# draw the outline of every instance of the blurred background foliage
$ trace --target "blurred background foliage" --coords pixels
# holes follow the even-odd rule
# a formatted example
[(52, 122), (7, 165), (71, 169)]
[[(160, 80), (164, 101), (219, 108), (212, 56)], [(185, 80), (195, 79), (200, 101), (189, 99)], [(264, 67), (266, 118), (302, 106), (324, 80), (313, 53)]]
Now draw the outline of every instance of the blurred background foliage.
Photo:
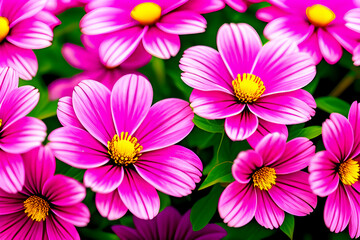
[[(222, 221), (217, 212), (217, 206), (219, 197), (226, 185), (234, 180), (231, 174), (232, 163), (239, 152), (251, 148), (246, 141), (238, 142), (233, 142), (224, 134), (223, 120), (209, 121), (196, 116), (194, 120), (196, 126), (187, 138), (180, 143), (196, 152), (204, 164), (204, 175), (196, 190), (189, 196), (181, 198), (173, 198), (159, 192), (161, 203), (161, 210), (170, 205), (176, 207), (182, 214), (191, 208), (191, 220), (194, 230), (199, 230), (210, 222), (217, 223), (225, 228), (228, 232), (226, 239), (303, 239), (307, 240), (316, 239), (349, 239), (347, 230), (339, 234), (330, 233), (323, 222), (323, 207), (326, 200), (319, 198), (318, 206), (311, 215), (304, 217), (295, 217), (287, 215), (284, 223), (280, 229), (271, 231), (264, 228), (253, 221), (244, 227), (236, 229), (227, 227)], [(360, 88), (360, 69), (353, 67), (350, 53), (344, 52), (342, 59), (336, 65), (330, 65), (323, 61), (317, 67), (317, 76), (305, 89), (313, 94), (318, 106), (315, 117), (305, 124), (289, 126), (289, 139), (301, 136), (311, 138), (318, 150), (324, 150), (320, 135), (322, 122), (329, 117), (329, 113), (336, 112), (347, 115), (351, 102), (359, 100)], [(181, 36), (181, 50), (177, 56), (168, 60), (163, 60), (153, 57), (150, 63), (139, 70), (149, 78), (154, 90), (154, 103), (164, 98), (175, 97), (188, 100), (192, 89), (182, 82), (180, 76), (179, 61), (185, 49), (197, 45), (206, 45), (216, 49), (216, 35), (220, 26), (225, 23), (237, 23), (244, 22), (249, 24), (255, 28), (262, 38), (264, 44), (267, 40), (261, 35), (266, 24), (256, 19), (255, 14), (257, 9), (266, 5), (266, 3), (260, 3), (251, 6), (246, 13), (239, 13), (228, 7), (220, 11), (205, 15), (208, 22), (208, 27), (205, 33), (194, 35)], [(83, 8), (73, 8), (59, 15), (62, 24), (55, 28), (53, 45), (48, 48), (36, 51), (39, 64), (39, 72), (33, 81), (21, 81), (21, 85), (32, 85), (39, 89), (41, 95), (39, 104), (29, 115), (42, 119), (47, 125), (48, 133), (61, 126), (56, 116), (57, 101), (49, 101), (47, 87), (54, 80), (60, 78), (68, 78), (80, 72), (80, 70), (72, 68), (64, 59), (61, 54), (61, 47), (68, 42), (81, 45), (80, 37), (79, 22), (85, 12)], [(118, 239), (116, 235), (112, 232), (110, 226), (118, 224), (133, 226), (132, 215), (129, 213), (120, 220), (110, 221), (100, 216), (95, 207), (95, 194), (88, 189), (85, 201), (91, 212), (91, 222), (87, 227), (78, 229), (82, 239)], [(57, 173), (66, 175), (82, 181), (84, 170), (73, 168), (57, 160)]]

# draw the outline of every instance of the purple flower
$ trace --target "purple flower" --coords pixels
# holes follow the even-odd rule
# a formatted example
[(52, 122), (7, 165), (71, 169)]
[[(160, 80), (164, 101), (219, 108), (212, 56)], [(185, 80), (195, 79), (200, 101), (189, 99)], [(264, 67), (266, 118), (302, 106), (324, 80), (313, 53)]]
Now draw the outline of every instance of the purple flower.
[(101, 61), (99, 54), (99, 46), (106, 38), (106, 36), (94, 36), (82, 35), (81, 38), (84, 47), (69, 43), (65, 44), (62, 49), (62, 54), (69, 64), (76, 68), (83, 70), (83, 72), (68, 79), (59, 79), (53, 82), (49, 86), (49, 98), (52, 100), (58, 99), (65, 96), (71, 96), (74, 88), (77, 85), (83, 80), (89, 79), (96, 80), (102, 83), (110, 89), (111, 89), (117, 80), (123, 75), (136, 72), (134, 70), (147, 64), (151, 59), (151, 55), (146, 52), (142, 44), (136, 49), (128, 59), (118, 66), (112, 67)]
[(305, 1), (283, 0), (269, 0), (272, 6), (260, 9), (257, 14), (258, 18), (264, 21), (269, 22), (264, 30), (264, 34), (268, 39), (283, 38), (287, 38), (297, 43), (301, 51), (309, 53), (317, 65), (323, 57), (328, 63), (333, 64), (339, 61), (342, 55), (342, 47), (352, 53), (360, 38), (360, 34), (346, 27), (345, 24), (344, 15), (350, 10), (356, 8), (355, 1), (351, 0), (340, 1), (336, 0), (311, 0)]
[(358, 238), (360, 235), (360, 217), (358, 213), (360, 210), (360, 181), (359, 183), (360, 170), (360, 103), (354, 102), (351, 107), (348, 118), (334, 112), (330, 116), (323, 124), (322, 132), (323, 140), (326, 150), (318, 152), (313, 158), (309, 165), (310, 179), (309, 177), (311, 187), (314, 193), (322, 197), (328, 196), (325, 204), (324, 213), (324, 218), (326, 226), (332, 231), (337, 233), (343, 231), (349, 224), (349, 230), (351, 238)]
[(31, 112), (39, 101), (39, 94), (38, 90), (31, 86), (25, 86), (18, 88), (18, 77), (16, 72), (9, 68), (0, 68), (0, 188), (8, 192), (13, 193), (21, 190), (24, 184), (24, 164), (20, 154), (28, 151), (40, 145), (44, 140), (46, 136), (46, 126), (41, 120), (31, 117), (26, 117), (27, 114)]
[(219, 240), (225, 237), (227, 233), (223, 228), (215, 224), (209, 224), (199, 231), (193, 231), (190, 219), (190, 210), (186, 212), (183, 216), (173, 207), (169, 206), (162, 211), (158, 216), (151, 220), (144, 220), (134, 217), (133, 218), (135, 226), (135, 229), (126, 226), (116, 225), (112, 226), (113, 231), (123, 240), (157, 239), (190, 240), (199, 240), (204, 239)]
[(63, 127), (52, 132), (49, 137), (50, 144), (54, 151), (57, 158), (74, 167), (88, 169), (85, 173), (84, 178), (85, 185), (98, 193), (96, 197), (97, 206), (101, 214), (112, 219), (120, 218), (128, 209), (136, 216), (143, 219), (151, 219), (157, 215), (160, 205), (159, 198), (156, 189), (169, 195), (179, 197), (188, 195), (196, 187), (195, 183), (199, 182), (202, 169), (202, 163), (195, 153), (188, 149), (174, 144), (180, 141), (188, 135), (194, 126), (192, 120), (194, 115), (188, 102), (178, 99), (168, 99), (162, 100), (151, 106), (153, 94), (149, 81), (144, 76), (128, 74), (120, 78), (111, 91), (99, 82), (89, 80), (81, 82), (75, 89), (72, 96), (60, 99), (58, 110), (58, 116)]
[(1, 239), (80, 239), (79, 235), (74, 225), (81, 227), (86, 226), (90, 220), (90, 213), (85, 204), (81, 203), (86, 194), (85, 187), (75, 180), (71, 178), (61, 175), (54, 175), (55, 171), (55, 159), (49, 147), (40, 146), (22, 155), (24, 161), (26, 172), (25, 184), (23, 189), (20, 193), (11, 194), (0, 190), (0, 231)]
[(186, 50), (183, 57), (180, 61), (180, 67), (183, 71), (181, 80), (194, 89), (190, 97), (191, 106), (196, 114), (207, 119), (225, 119), (225, 130), (230, 139), (235, 141), (247, 139), (254, 146), (263, 136), (270, 132), (278, 132), (287, 134), (287, 130), (284, 124), (296, 124), (308, 121), (315, 113), (314, 109), (316, 105), (312, 96), (307, 92), (300, 89), (312, 81), (316, 72), (312, 59), (305, 53), (300, 53), (296, 45), (285, 40), (268, 42), (263, 47), (259, 36), (253, 28), (246, 24), (224, 24), (219, 30), (217, 37), (218, 51), (206, 46), (195, 46)]
[(143, 0), (125, 0), (111, 1), (95, 0), (88, 3), (87, 9), (91, 11), (84, 16), (80, 23), (81, 30), (84, 34), (95, 35), (107, 33), (111, 33), (111, 36), (100, 45), (100, 55), (103, 61), (109, 66), (113, 67), (118, 65), (125, 61), (135, 50), (142, 43), (147, 52), (156, 57), (167, 59), (177, 54), (180, 48), (180, 40), (179, 35), (192, 34), (204, 32), (206, 27), (206, 19), (199, 14), (221, 8), (225, 5), (222, 0), (214, 0), (210, 1), (200, 0), (166, 0), (168, 1), (156, 0), (151, 1)]
[(264, 227), (272, 229), (277, 228), (283, 223), (285, 215), (284, 211), (296, 216), (304, 216), (312, 212), (317, 203), (316, 195), (311, 192), (308, 179), (309, 174), (300, 170), (306, 168), (310, 160), (314, 155), (315, 149), (311, 141), (305, 138), (296, 138), (286, 143), (286, 136), (277, 133), (266, 135), (256, 146), (254, 150), (241, 151), (234, 162), (232, 169), (232, 173), (236, 181), (228, 185), (220, 197), (218, 207), (220, 215), (230, 227), (240, 227), (245, 225), (251, 221), (254, 216), (257, 222)]
[(56, 17), (48, 12), (42, 10), (45, 6), (47, 0), (1, 0), (0, 5), (0, 66), (5, 67), (9, 66), (16, 70), (19, 74), (21, 78), (28, 80), (32, 79), (36, 74), (38, 67), (37, 59), (32, 49), (40, 49), (50, 46), (53, 38), (52, 27), (59, 23)]

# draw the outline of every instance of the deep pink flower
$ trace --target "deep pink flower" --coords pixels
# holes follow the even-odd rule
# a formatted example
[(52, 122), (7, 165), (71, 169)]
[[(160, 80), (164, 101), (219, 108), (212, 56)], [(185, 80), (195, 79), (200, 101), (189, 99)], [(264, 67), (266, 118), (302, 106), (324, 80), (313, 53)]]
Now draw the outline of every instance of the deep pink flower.
[(86, 192), (85, 187), (75, 180), (71, 178), (61, 175), (54, 175), (55, 171), (55, 158), (50, 148), (45, 146), (40, 146), (23, 155), (26, 172), (25, 185), (21, 192), (14, 194), (6, 193), (0, 189), (0, 231), (1, 239), (80, 239), (79, 235), (74, 225), (81, 227), (86, 226), (90, 220), (90, 213), (86, 205), (80, 202), (85, 198)]
[[(88, 80), (81, 82), (75, 89), (72, 96), (60, 99), (58, 110), (58, 117), (63, 127), (52, 132), (48, 138), (57, 158), (74, 167), (88, 169), (85, 173), (84, 178), (85, 185), (98, 193), (96, 201), (99, 212), (104, 216), (114, 219), (121, 217), (128, 209), (136, 216), (143, 219), (151, 219), (157, 215), (160, 205), (159, 198), (156, 189), (172, 196), (180, 197), (190, 194), (200, 180), (202, 168), (202, 163), (195, 153), (188, 149), (175, 144), (187, 136), (194, 126), (192, 120), (194, 115), (190, 108), (189, 103), (179, 99), (168, 99), (162, 100), (151, 106), (153, 94), (151, 85), (147, 79), (140, 75), (129, 74), (120, 78), (111, 91), (99, 82)], [(112, 200), (117, 204), (113, 206), (109, 205)]]
[(101, 61), (99, 54), (99, 46), (106, 38), (106, 36), (94, 36), (82, 35), (81, 38), (84, 47), (69, 43), (65, 44), (62, 49), (62, 54), (69, 64), (76, 68), (83, 70), (83, 72), (67, 79), (59, 79), (53, 82), (49, 86), (49, 96), (51, 100), (58, 99), (65, 96), (71, 96), (74, 88), (77, 85), (83, 80), (89, 79), (96, 80), (102, 83), (110, 89), (111, 89), (117, 80), (123, 75), (131, 73), (135, 73), (135, 69), (145, 66), (151, 59), (151, 55), (146, 52), (142, 44), (132, 53), (132, 55), (119, 66), (112, 67)]
[(210, 1), (200, 0), (154, 0), (150, 1), (146, 0), (112, 0), (108, 1), (98, 0), (94, 0), (89, 2), (87, 9), (91, 11), (84, 16), (80, 23), (81, 30), (84, 34), (95, 35), (107, 33), (111, 33), (111, 37), (104, 41), (100, 46), (100, 55), (102, 59), (107, 65), (112, 67), (120, 64), (126, 60), (135, 50), (142, 43), (148, 53), (159, 58), (167, 59), (177, 54), (180, 48), (180, 40), (179, 35), (192, 34), (204, 32), (206, 27), (206, 19), (199, 14), (224, 7), (223, 0), (214, 0)]
[(310, 175), (309, 179), (311, 187), (314, 193), (322, 197), (328, 196), (325, 204), (324, 213), (324, 218), (326, 226), (332, 231), (337, 233), (343, 231), (349, 223), (349, 231), (352, 238), (358, 238), (360, 235), (360, 216), (358, 213), (360, 210), (360, 184), (359, 180), (360, 172), (360, 103), (354, 102), (351, 107), (348, 118), (336, 113), (330, 114), (330, 119), (326, 120), (323, 124), (322, 132), (323, 140), (326, 150), (318, 152), (311, 161), (309, 165), (309, 169)]
[(301, 51), (309, 53), (313, 58), (317, 65), (323, 57), (328, 63), (333, 64), (339, 61), (342, 55), (342, 47), (352, 53), (357, 44), (360, 39), (360, 34), (353, 31), (346, 27), (344, 17), (345, 13), (356, 7), (353, 0), (346, 0), (342, 1), (334, 0), (309, 0), (305, 1), (283, 0), (269, 0), (272, 6), (260, 9), (257, 14), (258, 18), (269, 23), (264, 30), (264, 34), (268, 39), (283, 38), (287, 38), (297, 43)]
[(144, 220), (134, 217), (133, 217), (135, 229), (126, 226), (116, 225), (112, 226), (113, 231), (123, 240), (132, 240), (153, 239), (192, 240), (208, 239), (215, 240), (219, 240), (225, 237), (227, 233), (223, 228), (215, 224), (209, 224), (199, 231), (193, 231), (190, 219), (190, 210), (186, 212), (183, 216), (173, 207), (169, 206), (162, 211), (158, 216), (151, 220)]
[(46, 4), (46, 0), (1, 0), (0, 5), (0, 66), (5, 67), (9, 66), (18, 71), (21, 78), (28, 80), (32, 79), (36, 74), (38, 67), (37, 59), (32, 49), (40, 49), (50, 46), (53, 38), (53, 32), (51, 28), (56, 25), (58, 20), (50, 13), (42, 10)]
[(0, 68), (0, 188), (8, 192), (14, 193), (22, 189), (24, 182), (24, 164), (20, 154), (28, 151), (35, 147), (39, 146), (46, 137), (46, 126), (41, 120), (31, 117), (26, 117), (34, 108), (39, 100), (39, 94), (38, 90), (31, 86), (25, 86), (18, 88), (18, 76), (16, 72), (9, 68)]
[(310, 159), (314, 156), (315, 148), (310, 140), (303, 138), (296, 138), (286, 143), (286, 136), (277, 133), (266, 135), (257, 145), (254, 150), (241, 151), (234, 162), (232, 169), (232, 173), (236, 181), (228, 185), (220, 197), (218, 207), (220, 215), (230, 227), (240, 227), (246, 225), (255, 216), (256, 221), (261, 225), (269, 229), (278, 228), (284, 222), (284, 211), (296, 216), (304, 216), (312, 212), (317, 203), (316, 195), (311, 192), (308, 179), (309, 174), (300, 170), (308, 166)]
[[(352, 9), (346, 13), (344, 18), (346, 22), (346, 24), (345, 25), (352, 30), (356, 32), (360, 33), (360, 2), (357, 2), (357, 8)], [(360, 43), (358, 43), (357, 47), (354, 49), (353, 56), (354, 65), (356, 66), (360, 66)]]
[(47, 0), (47, 2), (44, 8), (44, 10), (51, 12), (53, 14), (57, 15), (63, 12), (68, 9), (77, 7), (81, 7), (85, 5), (84, 1), (80, 0)]
[(227, 5), (228, 5), (235, 10), (239, 12), (245, 12), (247, 9), (249, 5), (256, 3), (262, 2), (265, 0), (224, 0)]
[(241, 140), (248, 139), (253, 146), (264, 135), (270, 132), (288, 133), (284, 124), (296, 124), (308, 121), (314, 114), (316, 105), (312, 96), (301, 88), (311, 82), (315, 75), (316, 70), (312, 59), (305, 53), (300, 53), (295, 44), (284, 40), (267, 42), (263, 47), (259, 36), (253, 28), (246, 24), (224, 24), (219, 30), (217, 37), (218, 51), (206, 46), (195, 46), (186, 50), (183, 57), (180, 61), (180, 67), (183, 71), (181, 80), (194, 89), (190, 97), (191, 105), (195, 113), (206, 119), (225, 119), (225, 131), (232, 140)]

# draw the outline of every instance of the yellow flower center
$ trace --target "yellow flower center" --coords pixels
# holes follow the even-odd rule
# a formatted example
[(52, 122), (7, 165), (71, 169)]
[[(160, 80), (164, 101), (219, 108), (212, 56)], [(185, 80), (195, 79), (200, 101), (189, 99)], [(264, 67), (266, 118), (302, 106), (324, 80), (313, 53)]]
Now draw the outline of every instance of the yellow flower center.
[(0, 128), (2, 125), (2, 119), (0, 119)]
[(352, 159), (348, 159), (340, 164), (338, 169), (339, 177), (343, 184), (347, 185), (351, 185), (358, 181), (359, 177), (359, 173), (360, 169), (359, 164), (358, 162)]
[(274, 168), (266, 167), (262, 167), (253, 173), (252, 178), (254, 185), (254, 187), (258, 187), (261, 190), (267, 190), (271, 189), (274, 184), (275, 186), (276, 180), (276, 173)]
[(31, 218), (33, 220), (38, 222), (45, 221), (46, 218), (50, 209), (49, 203), (41, 197), (34, 195), (32, 196), (31, 196), (26, 200), (24, 202), (25, 213), (27, 213), (27, 216)]
[(1, 42), (5, 39), (8, 34), (10, 30), (9, 23), (8, 19), (5, 17), (1, 17), (0, 15), (0, 42)]
[(324, 27), (326, 26), (334, 20), (336, 16), (334, 12), (332, 10), (325, 6), (320, 4), (316, 4), (309, 7), (306, 10), (306, 14), (311, 24), (312, 23), (314, 26), (319, 27)]
[(137, 139), (128, 134), (128, 132), (121, 132), (120, 137), (116, 134), (114, 136), (112, 140), (108, 142), (108, 154), (109, 152), (111, 158), (115, 163), (115, 164), (123, 166), (127, 166), (130, 164), (134, 164), (142, 154), (139, 152), (141, 151), (143, 147), (138, 143), (137, 144)]
[(146, 2), (139, 4), (134, 7), (131, 12), (131, 17), (138, 22), (143, 25), (151, 25), (155, 23), (160, 19), (161, 15), (161, 7), (158, 5), (152, 2)]
[(242, 77), (242, 79), (240, 74), (239, 73), (236, 79), (232, 81), (232, 83), (236, 97), (243, 103), (252, 103), (258, 100), (265, 90), (266, 89), (261, 79), (257, 76), (252, 74), (244, 73)]

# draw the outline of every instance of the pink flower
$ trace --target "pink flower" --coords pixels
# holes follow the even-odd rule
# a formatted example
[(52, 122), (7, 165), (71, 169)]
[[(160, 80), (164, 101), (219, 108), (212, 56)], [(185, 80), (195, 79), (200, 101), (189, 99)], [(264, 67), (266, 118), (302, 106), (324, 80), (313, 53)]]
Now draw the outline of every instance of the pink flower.
[(239, 12), (245, 12), (250, 5), (254, 3), (257, 3), (265, 1), (263, 0), (224, 0), (227, 5), (228, 5), (235, 10)]
[(162, 211), (158, 216), (151, 220), (144, 220), (134, 217), (133, 217), (135, 229), (126, 226), (116, 225), (112, 226), (113, 231), (123, 240), (157, 239), (189, 240), (204, 239), (219, 240), (225, 237), (227, 233), (223, 228), (215, 224), (209, 224), (199, 231), (193, 231), (190, 219), (190, 210), (186, 212), (183, 216), (173, 207), (169, 206)]
[(323, 57), (327, 63), (333, 64), (339, 61), (342, 55), (342, 47), (352, 53), (360, 38), (360, 34), (353, 31), (346, 27), (344, 17), (346, 12), (356, 7), (353, 0), (337, 1), (339, 0), (312, 0), (304, 1), (282, 0), (269, 0), (272, 6), (260, 9), (257, 14), (258, 18), (269, 23), (264, 30), (264, 34), (268, 39), (283, 38), (287, 38), (297, 43), (301, 51), (309, 53), (313, 58), (317, 65)]
[(360, 66), (360, 43), (354, 50), (353, 56), (352, 60), (354, 61), (354, 65), (356, 66)]
[(104, 40), (106, 40), (106, 36), (94, 36), (82, 35), (81, 38), (84, 47), (69, 43), (65, 44), (62, 50), (62, 54), (69, 64), (76, 68), (83, 70), (83, 72), (68, 79), (59, 79), (53, 82), (49, 86), (49, 96), (51, 100), (54, 100), (66, 96), (71, 96), (74, 87), (83, 80), (90, 79), (96, 80), (102, 83), (110, 89), (111, 89), (117, 80), (122, 76), (129, 73), (135, 73), (135, 69), (145, 66), (151, 59), (151, 55), (146, 52), (142, 44), (132, 53), (132, 55), (119, 66), (112, 67), (101, 61), (99, 54), (99, 47)]
[(41, 120), (31, 117), (25, 116), (32, 111), (36, 105), (39, 99), (39, 94), (38, 90), (31, 86), (25, 86), (18, 88), (18, 77), (16, 72), (9, 68), (0, 68), (0, 188), (10, 193), (15, 193), (21, 190), (24, 184), (24, 164), (20, 154), (28, 151), (40, 145), (44, 140), (46, 136), (46, 126)]
[(68, 9), (77, 7), (81, 7), (85, 5), (82, 0), (47, 0), (46, 6), (45, 6), (44, 10), (51, 12), (53, 14), (57, 15), (63, 12)]
[(360, 217), (358, 213), (360, 210), (360, 181), (359, 183), (360, 168), (359, 164), (360, 158), (360, 103), (354, 102), (350, 108), (348, 119), (337, 113), (330, 114), (330, 119), (326, 120), (323, 124), (322, 132), (323, 140), (326, 150), (319, 152), (314, 156), (309, 165), (309, 169), (310, 175), (309, 179), (311, 187), (314, 193), (322, 197), (328, 196), (325, 204), (324, 213), (324, 218), (326, 226), (332, 231), (337, 233), (343, 231), (348, 224), (351, 238), (358, 238), (360, 235)]
[[(344, 18), (346, 22), (346, 24), (345, 25), (350, 29), (356, 32), (360, 33), (360, 2), (357, 3), (357, 8), (352, 9), (346, 13)], [(353, 56), (354, 65), (356, 66), (360, 66), (360, 43), (358, 43), (357, 47), (354, 49)]]
[(235, 141), (247, 139), (254, 146), (262, 136), (270, 132), (288, 133), (284, 124), (296, 124), (308, 121), (314, 115), (315, 101), (309, 93), (300, 89), (313, 80), (316, 70), (312, 60), (306, 53), (300, 53), (295, 45), (287, 41), (273, 41), (266, 43), (263, 47), (259, 36), (253, 28), (246, 24), (224, 24), (219, 30), (217, 37), (218, 51), (206, 46), (195, 46), (186, 50), (183, 57), (180, 61), (180, 67), (183, 71), (181, 80), (194, 89), (190, 97), (191, 105), (195, 113), (206, 119), (225, 119), (225, 130), (230, 139)]
[(153, 94), (151, 86), (148, 80), (142, 76), (129, 74), (120, 78), (111, 91), (102, 84), (93, 80), (82, 81), (75, 89), (72, 96), (60, 99), (58, 110), (58, 117), (63, 127), (52, 132), (49, 137), (50, 145), (54, 151), (57, 158), (74, 167), (88, 169), (85, 173), (84, 178), (85, 185), (97, 193), (96, 203), (100, 213), (110, 219), (117, 219), (124, 215), (128, 209), (136, 216), (143, 219), (151, 219), (158, 214), (160, 203), (156, 189), (169, 195), (179, 197), (188, 195), (196, 187), (195, 183), (199, 182), (202, 169), (202, 163), (195, 153), (188, 149), (174, 144), (180, 141), (188, 135), (194, 126), (192, 120), (194, 115), (188, 103), (179, 99), (168, 99), (162, 100), (151, 106)]
[(80, 202), (85, 198), (86, 192), (85, 187), (75, 180), (71, 178), (61, 175), (54, 175), (55, 171), (55, 159), (50, 148), (41, 146), (23, 155), (26, 172), (26, 176), (24, 188), (21, 192), (14, 194), (10, 194), (0, 190), (0, 231), (1, 239), (80, 239), (79, 235), (74, 225), (81, 227), (86, 226), (90, 220), (90, 213), (86, 205)]
[(232, 173), (236, 181), (228, 185), (220, 197), (218, 207), (220, 215), (230, 227), (240, 227), (249, 223), (254, 216), (257, 222), (264, 227), (272, 229), (280, 227), (284, 220), (284, 211), (296, 216), (304, 216), (312, 212), (317, 203), (317, 198), (312, 192), (309, 185), (308, 178), (309, 174), (299, 170), (308, 166), (309, 161), (316, 151), (311, 141), (305, 138), (296, 138), (286, 143), (286, 136), (277, 133), (266, 135), (258, 144), (254, 150), (241, 151), (234, 162), (232, 169)]
[(28, 80), (32, 79), (36, 74), (38, 67), (37, 59), (32, 49), (40, 49), (50, 46), (53, 38), (53, 33), (51, 27), (55, 26), (58, 20), (51, 14), (42, 10), (46, 4), (46, 0), (1, 0), (0, 5), (0, 66), (6, 67), (8, 66), (18, 71), (21, 78)]
[(126, 0), (113, 1), (93, 0), (88, 4), (87, 9), (91, 11), (84, 16), (80, 23), (81, 30), (84, 34), (95, 35), (107, 33), (111, 33), (111, 36), (100, 45), (100, 58), (110, 67), (117, 66), (126, 60), (135, 50), (142, 43), (147, 52), (156, 57), (167, 59), (177, 54), (180, 48), (180, 40), (179, 35), (193, 34), (204, 32), (206, 27), (206, 20), (200, 13), (208, 12), (212, 10), (222, 8), (225, 4), (220, 0), (214, 0), (210, 1), (200, 0), (169, 0), (165, 1), (157, 0), (150, 1), (144, 0), (134, 0), (130, 1)]

